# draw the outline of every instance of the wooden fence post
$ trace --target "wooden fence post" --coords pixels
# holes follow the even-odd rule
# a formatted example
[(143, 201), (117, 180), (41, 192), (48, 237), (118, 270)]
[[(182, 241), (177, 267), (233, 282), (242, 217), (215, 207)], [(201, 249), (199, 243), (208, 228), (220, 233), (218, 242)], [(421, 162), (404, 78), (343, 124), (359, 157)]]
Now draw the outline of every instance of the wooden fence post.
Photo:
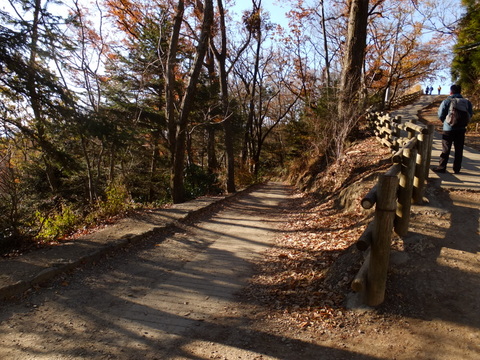
[(417, 159), (416, 164), (414, 184), (413, 193), (412, 197), (415, 204), (419, 204), (423, 203), (423, 199), (430, 166), (432, 145), (433, 141), (434, 130), (435, 126), (430, 123), (427, 127), (427, 132), (419, 134), (418, 137), (419, 138)]
[[(352, 283), (352, 290), (361, 292), (367, 305), (372, 306), (380, 305), (384, 300), (390, 252), (392, 231), (395, 227), (395, 232), (402, 237), (408, 232), (412, 200), (418, 202), (423, 201), (423, 195), (430, 164), (434, 129), (434, 125), (428, 125), (427, 129), (418, 125), (413, 121), (402, 124), (395, 122), (400, 122), (400, 116), (393, 119), (388, 116), (375, 116), (377, 128), (373, 131), (380, 141), (391, 149), (396, 149), (397, 153), (391, 157), (395, 164), (385, 174), (381, 175), (377, 183), (362, 200), (362, 206), (367, 209), (376, 204), (374, 221), (367, 228), (357, 243), (357, 249), (370, 251), (362, 267)], [(399, 140), (401, 130), (406, 130), (408, 141)], [(400, 143), (402, 148), (398, 149)]]
[(416, 147), (404, 149), (401, 163), (402, 165), (399, 182), (398, 199), (395, 221), (394, 223), (395, 231), (399, 236), (403, 236), (407, 234), (409, 225), (412, 200), (412, 196), (414, 180), (415, 166), (417, 155)]
[[(429, 169), (430, 171), (431, 155), (432, 151), (434, 134), (435, 130), (435, 126), (434, 124), (430, 124), (428, 125), (427, 126), (427, 133), (426, 148), (427, 146), (426, 153), (427, 155), (424, 164), (424, 168), (425, 172), (424, 173), (425, 179), (428, 179)], [(425, 186), (425, 184), (423, 184), (423, 189)]]
[(391, 238), (396, 208), (396, 201), (399, 178), (395, 175), (387, 175), (385, 174), (380, 176), (378, 184), (378, 192), (375, 215), (375, 227), (372, 235), (371, 254), (367, 276), (367, 304), (370, 306), (376, 306), (380, 304), (384, 301), (391, 242)]
[(352, 290), (356, 292), (361, 294), (362, 300), (363, 301), (365, 301), (365, 299), (367, 291), (367, 284), (366, 280), (369, 266), (371, 259), (371, 254), (370, 249), (368, 249), (363, 263), (359, 271), (352, 282), (351, 286)]
[(394, 127), (394, 129), (392, 143), (396, 143), (394, 147), (395, 150), (398, 150), (400, 145), (398, 144), (398, 140), (401, 136), (401, 131), (400, 126), (402, 122), (402, 118), (401, 116), (397, 116), (392, 119), (392, 127)]
[[(408, 127), (406, 128), (407, 134), (407, 139), (409, 139), (409, 140), (415, 137), (416, 131), (412, 127)], [(412, 119), (408, 121), (412, 124), (416, 124), (416, 120), (414, 119)]]

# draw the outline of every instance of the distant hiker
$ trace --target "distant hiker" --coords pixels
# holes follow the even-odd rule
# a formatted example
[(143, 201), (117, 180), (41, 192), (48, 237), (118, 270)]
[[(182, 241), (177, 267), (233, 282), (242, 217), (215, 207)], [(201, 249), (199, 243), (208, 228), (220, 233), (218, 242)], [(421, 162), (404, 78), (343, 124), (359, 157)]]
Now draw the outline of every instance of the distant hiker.
[(431, 96), (433, 93), (433, 86), (430, 86), (429, 93)]
[(441, 86), (438, 86), (438, 95), (440, 95), (441, 90)]
[(473, 115), (472, 103), (461, 95), (461, 85), (452, 85), (450, 88), (450, 96), (442, 102), (438, 110), (438, 117), (443, 123), (442, 148), (442, 152), (440, 156), (439, 165), (432, 170), (439, 173), (445, 173), (452, 145), (453, 144), (455, 148), (453, 167), (454, 172), (457, 174), (460, 172), (462, 160), (466, 129), (468, 122)]
[(425, 90), (425, 94), (428, 95), (429, 93), (429, 87), (427, 86)]

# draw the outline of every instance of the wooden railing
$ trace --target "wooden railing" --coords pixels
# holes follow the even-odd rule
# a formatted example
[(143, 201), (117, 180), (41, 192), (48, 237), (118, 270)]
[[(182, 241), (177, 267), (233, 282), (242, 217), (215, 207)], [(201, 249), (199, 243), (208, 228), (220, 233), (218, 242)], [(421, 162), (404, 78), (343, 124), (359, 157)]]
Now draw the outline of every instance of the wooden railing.
[(396, 97), (390, 102), (389, 107), (391, 108), (395, 108), (397, 107), (406, 105), (411, 103), (415, 101), (422, 95), (423, 95), (423, 91), (417, 91), (417, 92), (405, 95), (398, 97)]
[(357, 249), (367, 251), (364, 263), (351, 285), (352, 289), (361, 294), (364, 302), (370, 306), (376, 306), (384, 302), (385, 287), (390, 253), (391, 239), (393, 231), (400, 236), (407, 235), (412, 203), (422, 203), (430, 164), (434, 125), (423, 127), (411, 122), (402, 123), (400, 117), (393, 118), (383, 113), (372, 113), (367, 117), (372, 125), (377, 139), (392, 150), (392, 157), (393, 165), (386, 173), (381, 175), (377, 183), (362, 200), (362, 206), (366, 209), (371, 209), (375, 204), (375, 213), (373, 221), (369, 224), (357, 242)]

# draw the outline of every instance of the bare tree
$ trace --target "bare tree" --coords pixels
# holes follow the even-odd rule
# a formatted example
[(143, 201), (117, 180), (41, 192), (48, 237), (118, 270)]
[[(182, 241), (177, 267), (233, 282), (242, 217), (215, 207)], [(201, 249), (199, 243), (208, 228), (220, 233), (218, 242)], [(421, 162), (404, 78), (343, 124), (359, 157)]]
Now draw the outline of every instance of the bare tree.
[(196, 49), (195, 58), (189, 76), (188, 83), (179, 108), (177, 118), (173, 113), (174, 108), (173, 99), (173, 94), (174, 66), (178, 44), (179, 34), (184, 12), (184, 0), (179, 0), (175, 17), (174, 28), (172, 35), (168, 56), (166, 85), (167, 103), (167, 117), (169, 124), (169, 130), (170, 146), (173, 151), (172, 172), (172, 195), (174, 203), (180, 203), (185, 201), (184, 176), (185, 157), (187, 133), (188, 117), (192, 108), (195, 94), (196, 87), (202, 68), (212, 31), (213, 19), (213, 4), (212, 0), (205, 0), (204, 4), (197, 2), (200, 11), (203, 9), (203, 19), (198, 42)]
[(227, 192), (232, 193), (236, 191), (234, 170), (235, 172), (234, 138), (232, 127), (232, 120), (231, 118), (232, 112), (229, 105), (230, 98), (229, 93), (228, 76), (240, 55), (244, 52), (251, 40), (252, 33), (248, 31), (248, 36), (244, 44), (238, 48), (229, 68), (227, 68), (227, 59), (228, 55), (227, 46), (227, 33), (225, 11), (222, 0), (217, 0), (217, 5), (219, 16), (220, 40), (220, 45), (217, 47), (212, 37), (211, 46), (213, 51), (218, 65), (221, 96), (221, 102), (223, 115), (224, 139), (227, 164), (227, 183), (226, 181)]

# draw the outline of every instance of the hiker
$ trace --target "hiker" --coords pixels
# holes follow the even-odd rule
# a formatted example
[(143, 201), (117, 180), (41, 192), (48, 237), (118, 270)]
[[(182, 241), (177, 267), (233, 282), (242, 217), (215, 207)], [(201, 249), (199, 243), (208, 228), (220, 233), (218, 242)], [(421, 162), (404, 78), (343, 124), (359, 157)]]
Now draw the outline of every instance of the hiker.
[(434, 91), (433, 86), (430, 86), (429, 90), (429, 94), (432, 95), (433, 93), (433, 89)]
[(428, 95), (430, 90), (429, 86), (428, 85), (425, 89), (425, 94)]
[(438, 89), (438, 94), (439, 96), (441, 91), (441, 87), (439, 84)]
[[(455, 149), (453, 169), (456, 175), (460, 172), (462, 160), (466, 129), (469, 120), (473, 115), (472, 103), (461, 95), (461, 85), (452, 85), (450, 88), (450, 96), (442, 102), (438, 110), (438, 116), (443, 124), (442, 147), (442, 152), (440, 156), (439, 165), (432, 170), (438, 173), (445, 173), (452, 145), (453, 144)], [(454, 123), (456, 119), (462, 119), (458, 124)]]

